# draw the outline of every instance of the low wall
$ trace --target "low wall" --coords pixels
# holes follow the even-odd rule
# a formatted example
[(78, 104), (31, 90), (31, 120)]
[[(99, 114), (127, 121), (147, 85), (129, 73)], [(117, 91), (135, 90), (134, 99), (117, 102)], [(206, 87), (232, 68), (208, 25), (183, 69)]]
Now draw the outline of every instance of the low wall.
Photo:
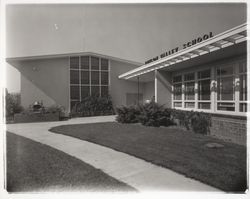
[(210, 134), (213, 136), (227, 140), (229, 140), (232, 142), (243, 145), (246, 145), (247, 133), (247, 121), (246, 117), (233, 116), (223, 115), (212, 115), (211, 121)]

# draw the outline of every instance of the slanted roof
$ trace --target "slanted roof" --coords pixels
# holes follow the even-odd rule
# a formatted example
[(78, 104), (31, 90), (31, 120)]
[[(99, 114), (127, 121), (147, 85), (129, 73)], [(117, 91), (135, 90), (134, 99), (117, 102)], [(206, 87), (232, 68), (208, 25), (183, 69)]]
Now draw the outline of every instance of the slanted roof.
[(6, 61), (10, 63), (10, 62), (17, 61), (35, 60), (47, 59), (56, 58), (60, 58), (74, 56), (95, 56), (103, 58), (110, 59), (112, 60), (126, 63), (138, 66), (142, 65), (142, 63), (137, 62), (128, 60), (115, 57), (101, 54), (90, 52), (80, 52), (76, 53), (67, 53), (63, 54), (45, 55), (32, 56), (22, 57), (14, 57), (6, 58)]
[(236, 27), (219, 34), (213, 37), (195, 45), (188, 48), (182, 50), (176, 53), (153, 62), (146, 64), (143, 65), (139, 67), (129, 71), (119, 76), (119, 78), (124, 79), (128, 79), (148, 73), (158, 69), (168, 68), (169, 67), (185, 61), (187, 60), (191, 60), (194, 58), (202, 56), (212, 52), (220, 50), (226, 48), (230, 46), (236, 45), (247, 40), (247, 27), (246, 23)]

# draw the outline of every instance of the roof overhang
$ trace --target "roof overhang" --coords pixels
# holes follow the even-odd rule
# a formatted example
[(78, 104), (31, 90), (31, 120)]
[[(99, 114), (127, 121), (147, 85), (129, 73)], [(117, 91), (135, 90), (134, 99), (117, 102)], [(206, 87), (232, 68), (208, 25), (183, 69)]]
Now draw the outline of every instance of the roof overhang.
[(12, 57), (6, 58), (6, 60), (8, 63), (22, 61), (37, 60), (50, 59), (63, 58), (73, 56), (94, 56), (103, 58), (112, 60), (126, 63), (131, 64), (136, 66), (140, 66), (141, 64), (141, 63), (129, 60), (119, 58), (107, 55), (99, 54), (100, 53), (88, 52), (80, 52), (76, 53), (68, 53), (62, 54), (44, 55), (31, 56), (23, 57)]
[[(182, 50), (172, 55), (165, 57), (153, 62), (146, 64), (134, 69), (127, 72), (119, 76), (119, 78), (124, 79), (130, 79), (153, 71), (159, 69), (163, 69), (168, 70), (166, 69), (177, 70), (181, 68), (176, 66), (180, 66), (186, 62), (192, 63), (193, 60), (197, 60), (198, 56), (204, 58), (209, 56), (213, 54), (220, 53), (222, 52), (223, 55), (230, 54), (230, 55), (244, 51), (246, 45), (240, 45), (247, 40), (247, 27), (246, 23), (236, 27), (219, 34), (209, 39), (197, 44), (193, 46)], [(240, 47), (238, 51), (230, 50), (235, 47)]]

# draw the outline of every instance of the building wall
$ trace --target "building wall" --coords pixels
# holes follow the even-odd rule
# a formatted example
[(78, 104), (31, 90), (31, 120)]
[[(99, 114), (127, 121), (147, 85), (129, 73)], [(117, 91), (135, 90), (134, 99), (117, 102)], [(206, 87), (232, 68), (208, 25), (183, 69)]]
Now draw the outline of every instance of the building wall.
[[(128, 93), (132, 94), (137, 94), (138, 92), (138, 85), (137, 81), (132, 81), (120, 79), (119, 80), (118, 76), (138, 66), (133, 65), (122, 62), (111, 60), (110, 61), (110, 95), (111, 95), (114, 107), (124, 105), (126, 105), (126, 94)], [(143, 93), (143, 83), (140, 83), (139, 86), (139, 92), (142, 93)]]
[(64, 106), (69, 111), (69, 79), (68, 58), (54, 58), (56, 59), (33, 60), (18, 62), (17, 67), (21, 74), (21, 102), (22, 106), (26, 108), (30, 105), (37, 101), (41, 102), (42, 101), (45, 106), (58, 105)]
[(210, 134), (216, 137), (223, 139), (228, 140), (235, 143), (243, 145), (246, 145), (247, 131), (247, 121), (245, 117), (237, 117), (233, 116), (229, 117), (224, 115), (223, 116), (217, 115), (213, 115), (211, 119), (211, 121)]
[(172, 105), (172, 80), (171, 73), (165, 71), (159, 70), (155, 72), (155, 79), (156, 99), (157, 103), (164, 105), (162, 104), (166, 105), (165, 106), (170, 108)]

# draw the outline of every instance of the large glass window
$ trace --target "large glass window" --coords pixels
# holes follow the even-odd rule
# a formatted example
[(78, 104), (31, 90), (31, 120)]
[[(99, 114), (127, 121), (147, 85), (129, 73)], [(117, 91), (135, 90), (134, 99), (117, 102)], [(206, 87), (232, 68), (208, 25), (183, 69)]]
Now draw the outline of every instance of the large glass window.
[(70, 57), (70, 100), (71, 108), (86, 97), (91, 96), (89, 95), (96, 96), (108, 96), (109, 90), (109, 60), (97, 57), (87, 56), (80, 56), (78, 57)]
[(211, 70), (209, 69), (201, 71), (198, 72), (198, 109), (210, 109), (210, 108), (211, 101), (210, 103), (211, 96), (210, 83), (211, 74)]
[(195, 108), (195, 100), (194, 102), (195, 98), (195, 73), (189, 73), (184, 75), (184, 99), (185, 99), (184, 103), (184, 107), (187, 108)]
[[(173, 96), (174, 104), (173, 102), (174, 107), (182, 107), (182, 101), (181, 103), (182, 97), (182, 76), (180, 75), (176, 76), (174, 76), (173, 79)], [(178, 102), (179, 101), (181, 102)]]
[(247, 112), (247, 68), (246, 63), (242, 62), (239, 65), (239, 96), (240, 100), (239, 109), (240, 112)]
[(200, 109), (204, 110), (208, 110), (216, 112), (233, 112), (239, 114), (243, 112), (247, 112), (248, 103), (247, 92), (247, 77), (248, 73), (247, 69), (246, 60), (236, 60), (227, 63), (229, 64), (224, 63), (220, 65), (210, 66), (210, 68), (187, 73), (183, 73), (178, 75), (173, 75), (173, 107), (178, 108), (199, 110)]
[[(234, 102), (235, 98), (235, 90), (234, 92), (235, 84), (234, 65), (228, 65), (230, 66), (217, 67), (217, 110), (228, 111), (235, 111), (235, 106)], [(229, 103), (228, 102), (228, 101), (233, 101)]]

